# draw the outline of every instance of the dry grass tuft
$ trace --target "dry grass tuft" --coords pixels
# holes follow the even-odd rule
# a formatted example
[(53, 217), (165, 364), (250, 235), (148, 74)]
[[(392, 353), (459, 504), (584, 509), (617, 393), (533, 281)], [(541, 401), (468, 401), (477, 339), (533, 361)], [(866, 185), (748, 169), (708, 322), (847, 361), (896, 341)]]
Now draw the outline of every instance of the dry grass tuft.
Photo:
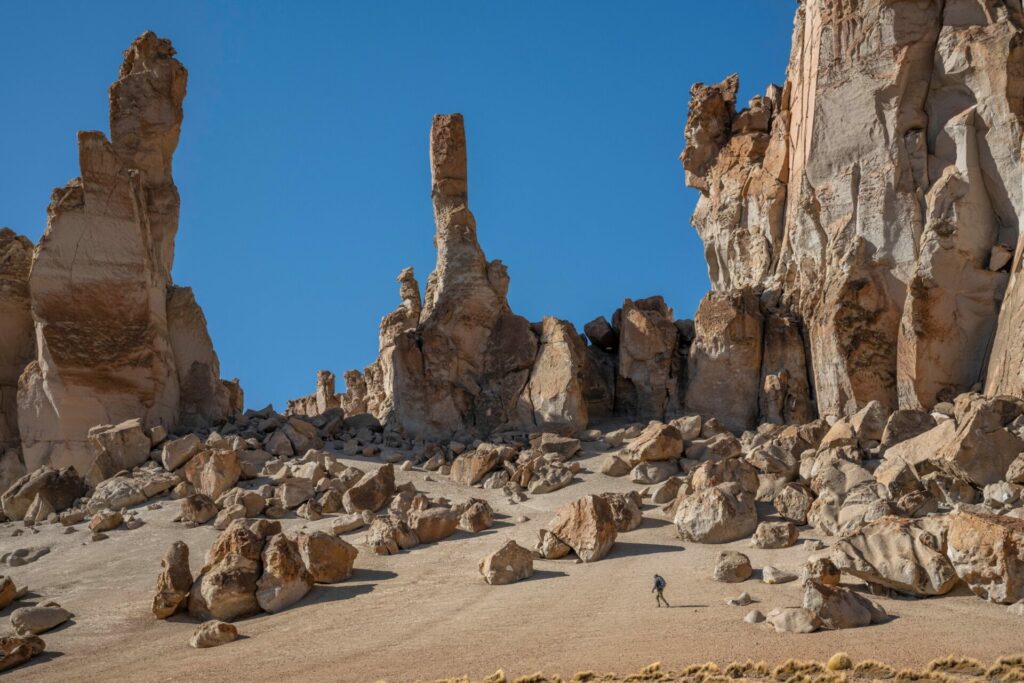
[(854, 677), (860, 679), (884, 680), (894, 678), (896, 674), (896, 670), (892, 667), (876, 660), (865, 660), (856, 664), (853, 670)]
[(772, 680), (778, 683), (797, 683), (801, 676), (812, 676), (824, 673), (826, 669), (821, 663), (810, 661), (803, 661), (795, 659), (789, 659), (775, 669), (772, 673)]
[(932, 672), (938, 672), (960, 676), (984, 676), (987, 670), (984, 664), (973, 658), (951, 656), (937, 659), (929, 663), (927, 671)]

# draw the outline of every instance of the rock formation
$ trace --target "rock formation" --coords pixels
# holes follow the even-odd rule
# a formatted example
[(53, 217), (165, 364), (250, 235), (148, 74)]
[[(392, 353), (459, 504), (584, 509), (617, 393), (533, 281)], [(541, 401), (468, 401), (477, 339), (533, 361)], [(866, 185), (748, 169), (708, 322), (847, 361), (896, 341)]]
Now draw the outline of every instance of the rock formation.
[(172, 156), (178, 143), (187, 76), (170, 42), (147, 31), (127, 49), (118, 79), (110, 88), (110, 140), (102, 132), (80, 132), (78, 138), (81, 175), (52, 194), (46, 231), (36, 250), (29, 281), (37, 354), (21, 376), (18, 391), (18, 420), (26, 466), (31, 470), (43, 464), (77, 467), (84, 474), (93, 458), (85, 438), (90, 427), (140, 418), (147, 429), (156, 426), (193, 428), (221, 420), (241, 409), (241, 391), (237, 384), (225, 384), (219, 378), (219, 364), (206, 330), (206, 322), (190, 290), (172, 285), (171, 274), (180, 200), (171, 175)]
[(33, 250), (32, 242), (6, 228), (0, 228), (0, 321), (4, 321), (0, 328), (0, 486), (4, 491), (25, 472), (20, 452), (20, 439), (17, 421), (17, 391), (18, 379), (35, 352), (28, 282)]
[[(704, 243), (713, 290), (698, 312), (687, 407), (715, 414), (732, 407), (730, 428), (751, 427), (757, 421), (800, 421), (813, 413), (812, 400), (821, 415), (851, 414), (873, 399), (888, 408), (930, 408), (978, 385), (987, 393), (1024, 395), (1024, 343), (1018, 333), (1022, 314), (1018, 233), (1022, 202), (1020, 161), (1022, 64), (1020, 6), (1005, 2), (888, 3), (878, 0), (849, 3), (807, 0), (797, 10), (787, 81), (737, 111), (738, 78), (733, 75), (717, 85), (694, 85), (682, 159), (688, 184), (702, 192), (692, 220)], [(699, 404), (718, 373), (736, 373), (740, 389), (714, 405)], [(750, 302), (753, 295), (760, 297), (760, 316)], [(715, 353), (734, 339), (734, 351)], [(773, 315), (789, 322), (781, 328)], [(786, 406), (801, 418), (786, 416)]]

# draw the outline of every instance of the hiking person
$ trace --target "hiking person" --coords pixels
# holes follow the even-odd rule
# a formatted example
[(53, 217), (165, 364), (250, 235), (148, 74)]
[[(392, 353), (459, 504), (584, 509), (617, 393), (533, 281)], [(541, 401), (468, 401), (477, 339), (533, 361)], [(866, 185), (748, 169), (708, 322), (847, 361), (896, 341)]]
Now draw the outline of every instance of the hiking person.
[(666, 586), (664, 578), (656, 574), (654, 576), (654, 585), (652, 592), (656, 593), (656, 606), (660, 608), (663, 601), (666, 607), (671, 607), (664, 597), (663, 592)]

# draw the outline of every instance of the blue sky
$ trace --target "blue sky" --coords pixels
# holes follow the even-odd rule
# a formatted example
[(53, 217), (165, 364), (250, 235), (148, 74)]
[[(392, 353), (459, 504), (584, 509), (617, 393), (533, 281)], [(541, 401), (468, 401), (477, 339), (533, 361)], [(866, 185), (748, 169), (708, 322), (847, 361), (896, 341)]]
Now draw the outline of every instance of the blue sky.
[(50, 191), (77, 175), (76, 130), (107, 130), (107, 88), (116, 77), (123, 50), (147, 28), (172, 39), (190, 74), (183, 129), (173, 171), (183, 200), (174, 271), (175, 282), (193, 287), (206, 314), (225, 377), (241, 377), (251, 408), (310, 392), (318, 369), (362, 368), (376, 356), (378, 320), (398, 304), (396, 273), (412, 264), (422, 286), (434, 263), (427, 140), (433, 113), (459, 111), (467, 118), (471, 206), (485, 253), (509, 265), (511, 308), (533, 321), (552, 314), (581, 325), (599, 314), (609, 317), (624, 299), (662, 294), (680, 317), (690, 317), (709, 286), (700, 242), (689, 223), (697, 193), (686, 188), (679, 161), (690, 85), (741, 73), (741, 101), (784, 79), (795, 3), (790, 0), (500, 2), (460, 0), (441, 3), (374, 0), (362, 2), (4, 2), (0, 34), (0, 224), (39, 240)]

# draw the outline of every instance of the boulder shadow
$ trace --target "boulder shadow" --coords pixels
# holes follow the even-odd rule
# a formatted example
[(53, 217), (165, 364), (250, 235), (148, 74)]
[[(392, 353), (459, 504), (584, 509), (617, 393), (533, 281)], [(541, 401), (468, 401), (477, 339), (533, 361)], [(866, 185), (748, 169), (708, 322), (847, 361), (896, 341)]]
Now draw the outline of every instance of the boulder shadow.
[(368, 594), (375, 589), (376, 583), (371, 583), (356, 585), (345, 585), (345, 583), (337, 584), (316, 584), (303, 599), (294, 605), (295, 609), (307, 606), (350, 599), (360, 595)]
[(395, 572), (387, 570), (378, 570), (358, 568), (354, 568), (352, 576), (347, 583), (367, 581), (380, 581), (397, 578), (398, 574)]
[(530, 581), (550, 579), (560, 578), (569, 576), (568, 574), (560, 571), (542, 570), (535, 570), (532, 576), (524, 581)]
[[(45, 664), (58, 658), (66, 654), (61, 651), (56, 651), (44, 650), (43, 652), (24, 663), (16, 667), (9, 670), (11, 672), (23, 671), (31, 667)], [(4, 673), (9, 673), (6, 670)]]
[(647, 516), (646, 515), (642, 517), (642, 522), (638, 529), (647, 529), (658, 528), (672, 525), (672, 522), (663, 518)]
[(645, 543), (621, 542), (617, 541), (609, 553), (607, 557), (611, 558), (636, 556), (665, 553), (684, 551), (684, 547), (680, 545), (673, 545)]

